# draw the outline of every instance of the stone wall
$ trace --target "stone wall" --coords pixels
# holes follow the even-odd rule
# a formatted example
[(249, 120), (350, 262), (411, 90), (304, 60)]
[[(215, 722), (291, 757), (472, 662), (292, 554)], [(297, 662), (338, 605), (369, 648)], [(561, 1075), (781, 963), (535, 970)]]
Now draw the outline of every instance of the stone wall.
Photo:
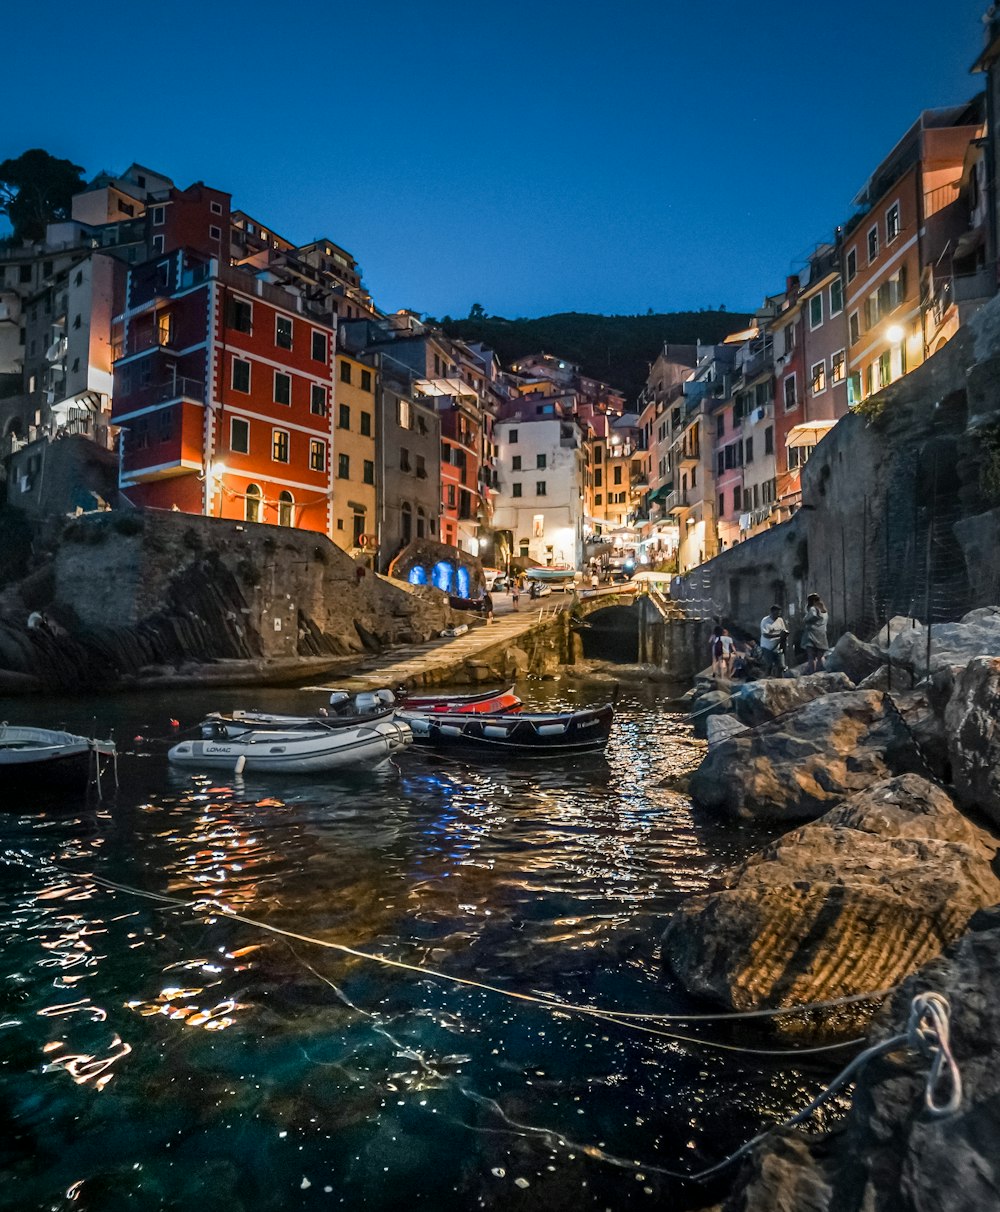
[(70, 607), (83, 627), (132, 627), (166, 614), (219, 618), (239, 638), (235, 648), (268, 658), (359, 651), (382, 644), (426, 638), (447, 622), (447, 606), (434, 590), (411, 591), (365, 571), (360, 578), (354, 561), (324, 536), (311, 532), (155, 510), (86, 516), (68, 524), (55, 557), (55, 604)]
[(939, 622), (960, 617), (971, 608), (996, 602), (1000, 593), (1000, 524), (996, 507), (1000, 499), (1000, 301), (999, 297), (982, 309), (941, 352), (843, 419), (818, 445), (802, 474), (803, 507), (793, 519), (726, 552), (674, 583), (673, 594), (695, 614), (721, 618), (731, 627), (752, 634), (772, 601), (781, 604), (792, 627), (808, 592), (819, 592), (830, 610), (831, 638), (845, 630), (872, 635), (886, 618), (901, 614)]

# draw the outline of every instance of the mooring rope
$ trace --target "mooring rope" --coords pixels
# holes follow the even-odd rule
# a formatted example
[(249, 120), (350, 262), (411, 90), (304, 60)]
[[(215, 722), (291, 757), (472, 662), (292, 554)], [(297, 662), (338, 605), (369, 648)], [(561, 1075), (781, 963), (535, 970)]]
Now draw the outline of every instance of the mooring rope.
[[(943, 994), (927, 990), (912, 997), (906, 1030), (867, 1048), (855, 1057), (801, 1111), (762, 1131), (720, 1161), (698, 1172), (687, 1172), (610, 1157), (597, 1147), (578, 1146), (558, 1132), (538, 1129), (508, 1120), (514, 1128), (543, 1133), (567, 1147), (578, 1148), (597, 1158), (634, 1170), (690, 1182), (703, 1182), (727, 1168), (772, 1135), (802, 1124), (871, 1060), (906, 1046), (930, 1060), (925, 1082), (924, 1104), (931, 1117), (944, 1118), (955, 1114), (961, 1107), (963, 1092), (961, 1073), (950, 1046), (950, 1003)], [(4, 862), (53, 869), (70, 879), (145, 899), (165, 907), (197, 911), (201, 908), (258, 929), (365, 960), (478, 989), (541, 1006), (551, 1012), (581, 1013), (659, 1036), (708, 1047), (759, 1054), (797, 1056), (863, 1042), (855, 1039), (827, 1047), (765, 1051), (720, 1044), (657, 1030), (629, 1020), (628, 1012), (604, 1011), (594, 1007), (578, 1006), (492, 986), (298, 933), (242, 915), (211, 900), (191, 901), (143, 890), (100, 877), (78, 875), (51, 862), (20, 852), (5, 852)], [(881, 996), (887, 991), (768, 1011), (757, 1011), (696, 1017), (721, 1019), (765, 1016), (832, 1007)], [(684, 1016), (653, 1016), (665, 1021), (686, 1021)]]
[[(711, 1014), (672, 1014), (638, 1013), (565, 1002), (551, 996), (545, 997), (509, 989), (355, 948), (349, 945), (304, 934), (241, 914), (211, 899), (192, 901), (140, 889), (95, 875), (80, 875), (58, 865), (20, 852), (18, 858), (59, 873), (66, 878), (147, 900), (164, 907), (189, 911), (207, 911), (269, 933), (372, 963), (414, 973), (423, 978), (442, 981), (538, 1006), (551, 1013), (575, 1014), (613, 1023), (637, 1032), (710, 1049), (754, 1055), (780, 1057), (797, 1057), (837, 1051), (863, 1043), (863, 1038), (853, 1038), (828, 1044), (793, 1048), (765, 1049), (713, 1041), (663, 1030), (648, 1023), (664, 1024), (765, 1018), (826, 1009), (884, 997), (889, 990), (853, 995), (832, 1000), (764, 1010), (723, 1012)], [(4, 860), (16, 862), (9, 850)]]

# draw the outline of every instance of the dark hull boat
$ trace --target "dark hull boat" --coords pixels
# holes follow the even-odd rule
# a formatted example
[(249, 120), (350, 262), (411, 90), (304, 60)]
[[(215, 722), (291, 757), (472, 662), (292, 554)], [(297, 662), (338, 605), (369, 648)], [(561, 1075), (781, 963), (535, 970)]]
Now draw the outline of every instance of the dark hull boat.
[(63, 731), (11, 725), (4, 723), (0, 725), (0, 775), (5, 785), (30, 783), (36, 786), (76, 784), (86, 786), (94, 779), (100, 786), (100, 765), (102, 758), (116, 759), (116, 747), (112, 741), (85, 737)]
[(607, 745), (613, 717), (612, 705), (598, 708), (573, 712), (482, 715), (473, 714), (399, 711), (396, 716), (410, 725), (415, 746), (459, 753), (500, 754), (507, 756), (544, 757), (600, 751)]

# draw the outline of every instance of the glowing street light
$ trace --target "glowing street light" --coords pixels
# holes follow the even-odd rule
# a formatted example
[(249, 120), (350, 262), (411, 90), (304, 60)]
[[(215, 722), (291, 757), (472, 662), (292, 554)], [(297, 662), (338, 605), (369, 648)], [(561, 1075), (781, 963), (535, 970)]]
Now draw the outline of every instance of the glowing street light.
[(886, 336), (890, 343), (895, 344), (899, 344), (905, 339), (905, 330), (900, 324), (893, 324), (887, 329)]

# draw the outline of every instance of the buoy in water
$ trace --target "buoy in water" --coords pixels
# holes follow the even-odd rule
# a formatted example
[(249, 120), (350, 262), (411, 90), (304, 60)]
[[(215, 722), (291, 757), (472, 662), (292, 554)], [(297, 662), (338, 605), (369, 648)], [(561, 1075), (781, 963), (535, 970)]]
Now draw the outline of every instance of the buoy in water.
[(169, 724), (172, 729), (176, 729), (180, 727), (179, 720), (172, 718), (169, 720)]
[(246, 754), (241, 754), (238, 758), (235, 765), (234, 772), (237, 775), (242, 775), (246, 764)]

